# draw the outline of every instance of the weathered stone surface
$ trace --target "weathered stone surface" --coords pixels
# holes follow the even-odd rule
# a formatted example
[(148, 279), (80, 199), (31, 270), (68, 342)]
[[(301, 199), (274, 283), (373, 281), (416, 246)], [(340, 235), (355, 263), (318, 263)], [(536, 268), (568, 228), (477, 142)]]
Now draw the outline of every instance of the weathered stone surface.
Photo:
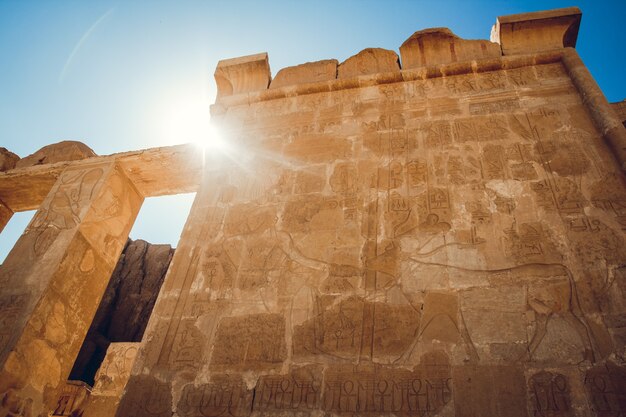
[(218, 100), (223, 97), (267, 89), (271, 80), (271, 76), (267, 53), (259, 54), (219, 61), (214, 75), (217, 86), (217, 96)]
[(337, 78), (342, 79), (355, 77), (363, 75), (390, 72), (396, 72), (400, 70), (399, 59), (398, 55), (393, 51), (380, 48), (367, 48), (346, 60), (339, 65)]
[(45, 146), (36, 152), (17, 161), (15, 165), (16, 168), (22, 168), (45, 164), (50, 164), (67, 161), (74, 161), (96, 156), (95, 152), (86, 145), (80, 142), (74, 141), (64, 141)]
[(503, 55), (521, 54), (570, 47), (575, 47), (582, 14), (576, 6), (562, 9), (518, 14), (498, 17), (496, 23), (492, 28), (491, 41), (501, 44)]
[(0, 172), (1, 172), (13, 169), (16, 165), (20, 158), (19, 156), (3, 147), (0, 147)]
[(455, 35), (448, 28), (434, 28), (417, 31), (400, 46), (400, 53), (402, 60), (402, 68), (407, 69), (416, 68), (431, 65), (435, 65), (474, 60), (494, 58), (501, 56), (501, 52), (498, 44), (483, 40), (464, 40)]
[(334, 59), (330, 59), (313, 62), (310, 62), (290, 67), (283, 68), (276, 74), (269, 87), (270, 89), (279, 88), (292, 85), (327, 81), (337, 79), (337, 71), (338, 61)]
[[(237, 160), (206, 154), (204, 172), (196, 155), (169, 149), (146, 151), (147, 156), (113, 156), (50, 167), (51, 174), (27, 176), (41, 167), (0, 174), (0, 197), (10, 210), (36, 201), (18, 185), (56, 180), (41, 210), (0, 271), (0, 398), (13, 408), (52, 411), (95, 308), (93, 304), (104, 292), (104, 272), (112, 270), (139, 202), (120, 190), (138, 190), (140, 194), (175, 192), (197, 181), (198, 193), (151, 317), (117, 410), (116, 398), (130, 365), (120, 362), (121, 373), (104, 366), (99, 376), (111, 375), (111, 396), (91, 394), (86, 411), (91, 416), (329, 416), (617, 416), (623, 414), (624, 358), (626, 334), (626, 211), (626, 131), (572, 47), (503, 57), (498, 44), (461, 40), (446, 30), (421, 31), (402, 47), (406, 68), (268, 89), (269, 75), (263, 56), (231, 61), (222, 74), (228, 85), (212, 110), (212, 120), (222, 127)], [(381, 68), (360, 53), (351, 62), (358, 68)], [(182, 181), (185, 172), (196, 172), (194, 180)], [(235, 93), (230, 82), (241, 81), (241, 91)], [(194, 169), (179, 168), (188, 158)]]
[(611, 106), (616, 113), (619, 118), (623, 123), (626, 128), (626, 99), (619, 102), (611, 103)]

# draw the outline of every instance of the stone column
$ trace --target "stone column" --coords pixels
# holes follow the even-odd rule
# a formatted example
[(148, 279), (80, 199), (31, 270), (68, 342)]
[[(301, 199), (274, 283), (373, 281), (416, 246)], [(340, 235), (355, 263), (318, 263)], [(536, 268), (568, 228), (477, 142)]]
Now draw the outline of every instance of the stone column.
[(26, 412), (31, 407), (33, 416), (53, 408), (57, 390), (67, 378), (144, 198), (114, 162), (101, 163), (83, 163), (68, 167), (60, 176), (26, 230), (0, 269), (0, 413), (6, 405)]
[(0, 202), (0, 233), (1, 233), (6, 225), (7, 225), (13, 214), (13, 211), (8, 207), (1, 201)]
[(614, 154), (623, 172), (626, 172), (626, 131), (621, 120), (610, 105), (594, 79), (580, 58), (575, 49), (571, 48), (565, 48), (563, 54), (563, 63), (574, 84), (578, 90), (584, 103), (589, 111), (597, 127)]

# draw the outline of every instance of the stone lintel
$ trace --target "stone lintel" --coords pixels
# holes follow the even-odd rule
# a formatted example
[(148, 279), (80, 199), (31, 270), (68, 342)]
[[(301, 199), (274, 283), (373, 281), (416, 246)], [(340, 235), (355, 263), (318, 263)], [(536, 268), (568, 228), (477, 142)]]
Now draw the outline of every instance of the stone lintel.
[(229, 59), (219, 61), (214, 74), (217, 86), (217, 101), (222, 97), (268, 89), (271, 79), (271, 75), (267, 53), (261, 53), (253, 55), (245, 56)]
[(70, 165), (76, 166), (116, 160), (123, 169), (126, 175), (141, 194), (145, 197), (176, 194), (196, 191), (200, 182), (202, 171), (202, 151), (196, 146), (188, 144), (115, 154), (106, 156), (99, 156), (79, 161), (68, 161), (16, 169), (0, 173), (0, 199), (11, 211), (16, 212), (37, 209), (42, 203), (62, 171)]
[(504, 55), (522, 54), (571, 47), (575, 47), (582, 14), (576, 6), (567, 8), (511, 15), (498, 17), (496, 23), (492, 28), (491, 41), (500, 44)]

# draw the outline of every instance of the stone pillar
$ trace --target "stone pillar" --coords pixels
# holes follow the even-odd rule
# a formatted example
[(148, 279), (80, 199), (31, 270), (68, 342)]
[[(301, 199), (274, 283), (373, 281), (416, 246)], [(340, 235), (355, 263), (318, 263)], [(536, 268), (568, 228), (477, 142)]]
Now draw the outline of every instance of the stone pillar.
[(68, 376), (142, 202), (143, 198), (115, 162), (100, 163), (82, 163), (69, 167), (62, 173), (24, 233), (0, 269), (0, 415), (3, 405), (10, 401), (15, 409), (32, 409), (33, 415), (53, 409), (58, 393)]
[(607, 100), (596, 82), (580, 58), (575, 49), (571, 48), (564, 48), (562, 61), (572, 81), (578, 90), (585, 105), (598, 129), (602, 134), (609, 147), (613, 152), (623, 172), (626, 172), (626, 130), (621, 120)]
[(1, 233), (6, 225), (7, 225), (13, 214), (13, 211), (1, 201), (0, 202), (0, 233)]

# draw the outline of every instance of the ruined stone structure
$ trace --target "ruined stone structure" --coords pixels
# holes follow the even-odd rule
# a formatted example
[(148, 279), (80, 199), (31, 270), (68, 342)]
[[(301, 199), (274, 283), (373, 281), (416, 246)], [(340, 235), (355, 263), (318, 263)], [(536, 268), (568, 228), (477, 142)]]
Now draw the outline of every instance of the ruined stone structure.
[[(220, 129), (226, 148), (200, 151), (192, 146), (179, 146), (19, 168), (0, 174), (1, 217), (5, 223), (14, 211), (39, 210), (0, 271), (0, 416), (63, 415), (145, 417), (274, 416), (579, 416), (615, 417), (625, 415), (626, 267), (626, 131), (623, 119), (606, 100), (574, 49), (581, 13), (573, 8), (497, 18), (490, 40), (462, 40), (445, 28), (422, 30), (409, 37), (398, 52), (369, 48), (340, 63), (328, 60), (281, 69), (272, 80), (266, 53), (219, 62), (215, 75), (218, 91), (211, 122)], [(111, 345), (92, 389), (66, 380), (144, 197), (197, 191), (196, 198), (141, 343)]]

